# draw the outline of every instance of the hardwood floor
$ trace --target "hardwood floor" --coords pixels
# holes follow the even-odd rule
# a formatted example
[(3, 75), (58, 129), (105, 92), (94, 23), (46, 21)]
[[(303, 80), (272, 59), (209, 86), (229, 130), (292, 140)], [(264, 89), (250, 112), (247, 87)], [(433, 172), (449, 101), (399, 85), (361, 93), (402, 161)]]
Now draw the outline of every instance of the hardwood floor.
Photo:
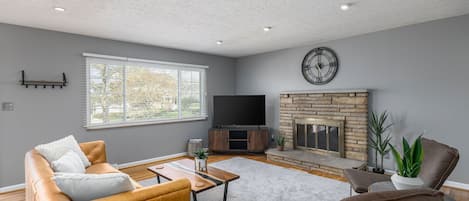
[(22, 190), (18, 190), (5, 193), (0, 194), (0, 200), (3, 201), (24, 201), (25, 199), (25, 193), (24, 189), (20, 189)]
[[(265, 155), (210, 155), (208, 162), (211, 163), (229, 159), (235, 157), (242, 157), (258, 161), (280, 166), (282, 167), (299, 170), (312, 174), (329, 178), (342, 181), (346, 181), (346, 179), (342, 177), (338, 176), (317, 171), (305, 171), (291, 165), (272, 161), (268, 161)], [(189, 157), (178, 157), (176, 158), (170, 159), (136, 166), (127, 168), (121, 169), (121, 171), (128, 174), (137, 181), (139, 181), (151, 178), (155, 176), (154, 174), (147, 170), (147, 167), (171, 161), (173, 161)], [(456, 199), (456, 201), (464, 201), (469, 200), (469, 191), (461, 189), (447, 187), (443, 187), (442, 191), (448, 194), (452, 197)], [(19, 190), (0, 194), (0, 201), (25, 201), (25, 194), (24, 189)]]
[(465, 201), (469, 200), (469, 190), (461, 189), (452, 187), (448, 187), (444, 186), (439, 190), (449, 195), (457, 201)]

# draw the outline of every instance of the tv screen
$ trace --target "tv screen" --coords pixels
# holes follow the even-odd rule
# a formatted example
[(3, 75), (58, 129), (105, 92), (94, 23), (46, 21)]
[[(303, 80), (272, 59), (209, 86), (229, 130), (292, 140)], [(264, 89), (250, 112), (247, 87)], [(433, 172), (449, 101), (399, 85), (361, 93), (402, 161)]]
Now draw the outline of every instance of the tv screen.
[(214, 120), (213, 125), (216, 127), (220, 126), (239, 125), (265, 125), (265, 95), (244, 95), (242, 96), (214, 96)]

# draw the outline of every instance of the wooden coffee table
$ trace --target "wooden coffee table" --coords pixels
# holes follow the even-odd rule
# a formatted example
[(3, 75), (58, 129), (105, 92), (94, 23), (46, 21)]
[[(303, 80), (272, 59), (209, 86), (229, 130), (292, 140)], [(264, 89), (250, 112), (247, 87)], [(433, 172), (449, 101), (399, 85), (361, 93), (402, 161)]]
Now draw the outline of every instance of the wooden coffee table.
[(156, 174), (158, 183), (160, 183), (160, 176), (168, 180), (173, 180), (182, 178), (186, 178), (190, 180), (191, 184), (191, 188), (194, 201), (197, 201), (197, 194), (204, 191), (215, 187), (221, 185), (225, 184), (224, 191), (223, 200), (226, 201), (227, 197), (228, 187), (228, 183), (232, 181), (240, 178), (240, 176), (211, 166), (209, 165), (206, 172), (195, 171), (195, 165), (193, 160), (187, 159), (183, 159), (177, 161), (165, 163), (160, 165), (154, 166), (149, 167), (148, 170)]

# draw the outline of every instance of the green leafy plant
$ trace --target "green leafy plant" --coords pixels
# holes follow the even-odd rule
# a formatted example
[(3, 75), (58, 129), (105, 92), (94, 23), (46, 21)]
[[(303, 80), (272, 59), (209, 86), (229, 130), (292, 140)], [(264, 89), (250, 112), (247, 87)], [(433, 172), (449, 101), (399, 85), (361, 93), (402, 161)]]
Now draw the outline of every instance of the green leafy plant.
[(194, 152), (194, 156), (199, 159), (207, 159), (208, 157), (208, 153), (207, 151), (203, 149), (199, 149), (198, 151)]
[(279, 136), (276, 136), (275, 141), (278, 146), (284, 146), (285, 144), (285, 137), (281, 135), (277, 135)]
[(403, 150), (402, 155), (398, 152), (394, 146), (390, 145), (393, 154), (396, 161), (398, 170), (397, 169), (397, 174), (403, 177), (415, 178), (419, 175), (424, 156), (424, 152), (421, 140), (421, 136), (419, 136), (414, 142), (411, 147), (407, 141), (403, 136), (402, 146), (403, 144)]
[[(387, 111), (382, 112), (384, 113), (378, 114), (372, 112), (369, 122), (369, 128), (372, 135), (369, 136), (370, 145), (375, 151), (375, 166), (377, 170), (381, 170), (384, 174), (383, 163), (383, 159), (385, 155), (389, 153), (390, 149), (389, 145), (392, 138), (389, 134), (385, 136), (386, 131), (392, 126), (392, 123), (386, 125), (386, 121), (388, 117)], [(378, 154), (379, 152), (381, 161), (380, 166), (378, 166)]]

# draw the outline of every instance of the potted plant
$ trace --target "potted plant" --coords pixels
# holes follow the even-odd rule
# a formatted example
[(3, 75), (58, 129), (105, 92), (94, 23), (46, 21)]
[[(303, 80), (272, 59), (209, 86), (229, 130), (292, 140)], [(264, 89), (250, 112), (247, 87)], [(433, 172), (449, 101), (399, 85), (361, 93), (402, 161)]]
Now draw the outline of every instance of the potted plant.
[(198, 151), (194, 152), (195, 160), (195, 170), (198, 171), (207, 171), (207, 165), (208, 153), (207, 151), (203, 149), (199, 149)]
[(285, 137), (281, 135), (277, 135), (279, 136), (276, 136), (275, 141), (277, 145), (277, 150), (282, 151), (284, 150), (285, 141)]
[(394, 185), (398, 190), (405, 189), (419, 188), (423, 186), (423, 182), (418, 176), (420, 172), (423, 159), (424, 155), (424, 151), (422, 146), (421, 137), (420, 135), (410, 147), (409, 144), (403, 136), (403, 150), (402, 155), (397, 151), (395, 147), (391, 145), (391, 149), (397, 164), (397, 174), (392, 175), (391, 179)]
[[(390, 149), (389, 145), (390, 145), (391, 136), (389, 134), (385, 136), (385, 134), (392, 125), (392, 123), (386, 125), (386, 121), (388, 117), (388, 114), (385, 110), (383, 113), (379, 114), (372, 112), (369, 122), (369, 127), (371, 134), (369, 137), (370, 145), (375, 151), (375, 168), (373, 168), (373, 172), (377, 173), (384, 174), (383, 160), (385, 155), (389, 153)], [(378, 153), (380, 156), (380, 167), (378, 164)]]

